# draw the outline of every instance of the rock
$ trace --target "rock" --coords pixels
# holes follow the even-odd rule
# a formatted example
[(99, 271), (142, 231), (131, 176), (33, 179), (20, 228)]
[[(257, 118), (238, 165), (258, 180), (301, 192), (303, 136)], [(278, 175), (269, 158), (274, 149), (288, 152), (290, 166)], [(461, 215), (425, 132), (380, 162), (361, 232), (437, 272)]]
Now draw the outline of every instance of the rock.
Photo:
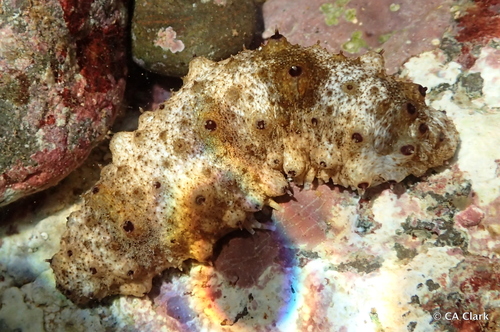
[[(7, 289), (2, 293), (0, 301), (1, 301), (0, 318), (1, 323), (0, 327), (4, 331), (23, 331), (30, 332), (43, 331), (43, 313), (42, 309), (33, 306), (29, 307), (24, 301), (22, 291), (18, 288), (12, 287)], [(21, 312), (25, 319), (21, 320), (17, 320), (16, 317)]]
[(203, 0), (194, 2), (146, 0), (136, 0), (132, 24), (132, 51), (134, 60), (145, 69), (168, 76), (183, 76), (187, 74), (189, 62), (196, 56), (203, 56), (213, 60), (220, 60), (235, 54), (251, 44), (256, 26), (256, 8), (253, 0)]
[(404, 0), (399, 1), (387, 0), (379, 0), (375, 7), (371, 1), (363, 0), (311, 0), (305, 1), (267, 0), (264, 4), (262, 10), (265, 29), (262, 37), (267, 38), (273, 35), (276, 28), (293, 43), (309, 46), (318, 42), (329, 51), (336, 53), (342, 50), (347, 54), (359, 56), (369, 50), (378, 50), (383, 49), (388, 73), (392, 74), (398, 71), (400, 67), (409, 57), (437, 47), (449, 23), (452, 2), (448, 0), (441, 1), (431, 0), (420, 1)]
[(126, 7), (122, 0), (80, 2), (71, 0), (51, 1), (4, 1), (0, 12), (0, 119), (0, 206), (8, 204), (22, 197), (54, 185), (82, 163), (92, 148), (103, 138), (116, 115), (123, 96), (126, 72), (124, 42), (126, 19)]
[[(281, 261), (279, 256), (282, 245), (279, 236), (279, 232), (257, 231), (253, 234), (251, 234), (245, 230), (230, 235), (223, 244), (219, 253), (214, 261), (214, 268), (228, 280), (229, 280), (239, 287), (247, 288), (254, 285), (265, 270), (274, 263)], [(285, 261), (282, 265), (286, 265)]]

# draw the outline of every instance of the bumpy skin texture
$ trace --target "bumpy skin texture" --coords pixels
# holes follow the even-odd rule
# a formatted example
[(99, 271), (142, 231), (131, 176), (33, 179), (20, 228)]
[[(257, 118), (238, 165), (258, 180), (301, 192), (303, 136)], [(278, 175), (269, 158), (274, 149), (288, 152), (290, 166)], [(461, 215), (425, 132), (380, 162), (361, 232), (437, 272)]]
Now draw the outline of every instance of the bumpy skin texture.
[(431, 109), (424, 103), (425, 89), (416, 84), (400, 82), (385, 74), (383, 57), (378, 53), (370, 53), (355, 59), (330, 54), (319, 46), (307, 48), (289, 44), (284, 37), (278, 36), (256, 51), (245, 51), (232, 58), (217, 63), (201, 58), (194, 58), (182, 89), (153, 112), (146, 112), (140, 118), (138, 131), (117, 133), (111, 143), (113, 162), (102, 170), (101, 179), (93, 189), (85, 194), (83, 208), (70, 216), (60, 251), (51, 259), (58, 287), (73, 301), (80, 304), (114, 294), (141, 296), (150, 290), (152, 278), (169, 267), (179, 267), (186, 258), (204, 261), (210, 258), (214, 244), (221, 236), (236, 228), (260, 228), (252, 215), (266, 204), (276, 206), (271, 198), (285, 194), (290, 180), (308, 187), (315, 178), (360, 190), (391, 180), (399, 181), (411, 174), (419, 176), (453, 156), (458, 143), (458, 134), (450, 119), (442, 112)]

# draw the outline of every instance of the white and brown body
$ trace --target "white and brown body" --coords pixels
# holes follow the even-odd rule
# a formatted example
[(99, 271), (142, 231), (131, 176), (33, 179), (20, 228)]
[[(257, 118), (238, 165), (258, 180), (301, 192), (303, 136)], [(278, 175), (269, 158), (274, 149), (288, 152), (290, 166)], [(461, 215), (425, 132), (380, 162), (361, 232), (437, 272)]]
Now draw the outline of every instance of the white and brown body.
[(425, 89), (416, 84), (401, 82), (385, 74), (383, 57), (377, 53), (368, 53), (358, 58), (347, 58), (342, 55), (333, 55), (318, 46), (306, 48), (289, 44), (284, 37), (277, 36), (258, 50), (244, 52), (218, 63), (201, 58), (194, 59), (181, 90), (157, 109), (142, 114), (137, 131), (116, 133), (111, 143), (113, 163), (103, 169), (100, 182), (86, 194), (83, 208), (70, 216), (60, 249), (52, 261), (58, 287), (73, 301), (81, 303), (115, 294), (142, 296), (150, 290), (152, 278), (169, 267), (178, 267), (186, 259), (205, 261), (211, 256), (214, 242), (233, 229), (259, 227), (252, 215), (266, 204), (274, 206), (273, 197), (285, 194), (290, 180), (307, 187), (316, 178), (360, 190), (388, 181), (400, 181), (410, 174), (420, 176), (430, 168), (439, 166), (454, 155), (458, 142), (458, 134), (452, 122), (444, 113), (425, 106)]

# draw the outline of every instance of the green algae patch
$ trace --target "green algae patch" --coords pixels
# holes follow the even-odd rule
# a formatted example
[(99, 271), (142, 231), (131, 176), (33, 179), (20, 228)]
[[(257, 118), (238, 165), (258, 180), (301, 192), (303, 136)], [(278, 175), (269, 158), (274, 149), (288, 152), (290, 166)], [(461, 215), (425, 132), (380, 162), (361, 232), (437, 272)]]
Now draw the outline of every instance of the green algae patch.
[(357, 22), (356, 13), (356, 9), (352, 8), (346, 8), (346, 6), (351, 0), (338, 0), (333, 3), (326, 3), (320, 6), (320, 10), (325, 16), (325, 22), (328, 26), (337, 25), (340, 23), (340, 20), (343, 16), (346, 21), (351, 22)]
[(350, 40), (343, 44), (342, 47), (343, 50), (350, 53), (355, 53), (359, 52), (361, 48), (367, 48), (368, 46), (366, 42), (362, 37), (363, 37), (363, 32), (359, 30), (357, 30), (352, 33)]

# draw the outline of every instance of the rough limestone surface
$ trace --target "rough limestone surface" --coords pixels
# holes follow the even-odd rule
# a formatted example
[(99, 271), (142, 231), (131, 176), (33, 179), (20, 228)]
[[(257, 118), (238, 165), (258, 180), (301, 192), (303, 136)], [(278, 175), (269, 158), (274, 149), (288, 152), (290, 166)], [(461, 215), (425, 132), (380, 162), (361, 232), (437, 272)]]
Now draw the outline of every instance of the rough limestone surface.
[(85, 195), (83, 208), (70, 216), (60, 249), (51, 262), (58, 288), (72, 300), (81, 304), (115, 294), (141, 296), (150, 291), (153, 277), (169, 267), (180, 267), (184, 260), (193, 259), (203, 262), (211, 257), (214, 243), (223, 235), (237, 228), (251, 229), (262, 227), (252, 216), (266, 205), (280, 208), (271, 198), (287, 194), (290, 182), (309, 188), (316, 178), (320, 183), (331, 180), (336, 184), (363, 191), (367, 188), (389, 181), (399, 182), (409, 175), (421, 176), (430, 168), (441, 165), (454, 155), (458, 142), (458, 132), (445, 113), (425, 105), (425, 88), (416, 84), (399, 81), (385, 73), (383, 56), (377, 53), (369, 53), (355, 59), (329, 53), (318, 45), (306, 48), (288, 43), (283, 36), (276, 34), (266, 45), (254, 51), (246, 51), (218, 63), (199, 57), (192, 62), (182, 89), (152, 112), (141, 115), (137, 131), (117, 133), (111, 141), (112, 163), (102, 170), (100, 181)]
[(95, 144), (103, 138), (116, 115), (124, 92), (126, 70), (124, 44), (126, 17), (126, 8), (122, 0), (100, 1), (51, 0), (47, 1), (1, 1), (0, 7), (0, 206), (8, 204), (22, 197), (44, 189), (55, 184), (81, 164)]
[(166, 76), (186, 76), (189, 63), (195, 56), (203, 56), (215, 61), (219, 61), (239, 52), (245, 47), (249, 47), (257, 27), (257, 8), (253, 0), (201, 0), (196, 1), (156, 0), (136, 0), (132, 22), (132, 54), (135, 62), (146, 69)]

